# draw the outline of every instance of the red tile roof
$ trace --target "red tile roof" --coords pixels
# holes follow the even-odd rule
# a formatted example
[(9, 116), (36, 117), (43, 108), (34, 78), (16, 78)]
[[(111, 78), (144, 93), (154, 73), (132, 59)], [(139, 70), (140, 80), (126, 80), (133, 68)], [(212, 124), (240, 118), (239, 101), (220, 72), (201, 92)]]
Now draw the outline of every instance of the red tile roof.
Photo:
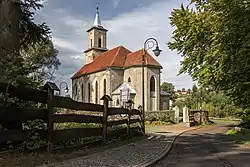
[(128, 67), (132, 66), (141, 65), (142, 63), (142, 58), (143, 52), (147, 53), (145, 55), (145, 65), (155, 66), (158, 67), (162, 68), (160, 64), (146, 51), (145, 52), (142, 48), (141, 50), (139, 50), (135, 52), (128, 54), (125, 62), (124, 67)]
[[(71, 79), (75, 78), (91, 73), (96, 72), (109, 67), (116, 67), (125, 68), (138, 65), (141, 65), (142, 59), (143, 49), (137, 51), (133, 53), (124, 47), (123, 46), (119, 46), (103, 53), (98, 56), (90, 63), (85, 65), (79, 70), (77, 72)], [(161, 68), (162, 68), (160, 64), (147, 52), (146, 51), (145, 64), (148, 65), (155, 66)]]

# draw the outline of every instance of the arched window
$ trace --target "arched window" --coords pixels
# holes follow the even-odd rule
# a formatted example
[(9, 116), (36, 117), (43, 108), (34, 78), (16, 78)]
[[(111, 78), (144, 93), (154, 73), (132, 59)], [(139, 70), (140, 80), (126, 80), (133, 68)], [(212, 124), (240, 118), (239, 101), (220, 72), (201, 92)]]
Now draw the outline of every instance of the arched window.
[(96, 80), (95, 87), (95, 102), (97, 105), (98, 101), (98, 82)]
[(117, 99), (116, 104), (116, 106), (119, 106), (120, 104), (119, 99)]
[(84, 102), (84, 85), (82, 83), (81, 88), (81, 90), (82, 102)]
[(155, 78), (152, 76), (150, 80), (150, 96), (155, 96)]
[(88, 89), (87, 87), (88, 91), (87, 89), (88, 95), (88, 101), (90, 104), (91, 94), (91, 86), (89, 82), (88, 85)]
[(129, 77), (128, 79), (128, 83), (131, 83), (131, 78)]
[(103, 84), (103, 92), (105, 96), (106, 94), (106, 79), (104, 79)]
[(74, 89), (75, 93), (74, 93), (76, 97), (77, 95), (77, 85), (74, 85)]
[(100, 37), (98, 40), (98, 47), (101, 48), (102, 46), (101, 42), (102, 44), (102, 41)]
[(93, 41), (94, 40), (90, 39), (90, 48), (94, 47), (93, 46)]

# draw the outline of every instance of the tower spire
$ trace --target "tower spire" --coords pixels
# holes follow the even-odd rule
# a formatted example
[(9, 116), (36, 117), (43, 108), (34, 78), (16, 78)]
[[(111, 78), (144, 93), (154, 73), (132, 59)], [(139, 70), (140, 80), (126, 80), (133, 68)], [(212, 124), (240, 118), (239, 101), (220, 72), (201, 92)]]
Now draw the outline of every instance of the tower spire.
[(94, 25), (92, 26), (98, 27), (102, 27), (100, 18), (99, 13), (99, 3), (97, 3), (96, 12), (94, 23)]

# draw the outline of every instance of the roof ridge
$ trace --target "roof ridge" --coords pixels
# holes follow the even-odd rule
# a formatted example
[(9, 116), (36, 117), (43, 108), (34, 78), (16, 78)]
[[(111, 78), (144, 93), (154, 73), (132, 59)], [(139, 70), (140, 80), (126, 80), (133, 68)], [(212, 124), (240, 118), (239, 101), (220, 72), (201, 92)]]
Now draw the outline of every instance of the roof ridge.
[(121, 46), (118, 46), (118, 49), (115, 56), (114, 57), (110, 65), (111, 67), (112, 65), (114, 62), (114, 61), (118, 55), (119, 52), (121, 48)]
[[(141, 56), (143, 56), (143, 49), (142, 49), (138, 50), (139, 57), (138, 55), (137, 57), (137, 61), (140, 57), (140, 54), (142, 51), (142, 55)], [(142, 58), (143, 57), (141, 57), (141, 58)], [(141, 61), (142, 63), (142, 60)]]
[[(119, 46), (116, 47), (111, 49), (99, 54), (91, 63), (94, 63), (101, 55), (106, 54), (111, 51), (119, 47)], [(89, 62), (88, 64), (90, 64)]]

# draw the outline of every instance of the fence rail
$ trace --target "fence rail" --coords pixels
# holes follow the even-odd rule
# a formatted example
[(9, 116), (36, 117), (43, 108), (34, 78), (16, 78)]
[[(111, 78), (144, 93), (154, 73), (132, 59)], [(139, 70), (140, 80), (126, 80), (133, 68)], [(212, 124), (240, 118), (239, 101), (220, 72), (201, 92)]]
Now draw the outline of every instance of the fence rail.
[(103, 105), (88, 103), (84, 103), (75, 101), (72, 99), (68, 97), (53, 96), (52, 101), (52, 106), (54, 107), (58, 107), (68, 109), (76, 110), (91, 111), (103, 112)]
[[(18, 142), (27, 141), (29, 130), (23, 130), (22, 123), (32, 120), (42, 119), (47, 127), (44, 129), (37, 130), (41, 138), (47, 139), (48, 143), (48, 149), (49, 153), (53, 149), (53, 144), (73, 139), (95, 136), (101, 136), (104, 143), (107, 141), (107, 137), (112, 137), (118, 135), (123, 135), (126, 133), (129, 137), (132, 131), (138, 131), (138, 128), (130, 128), (131, 124), (137, 123), (141, 123), (141, 119), (142, 118), (141, 111), (136, 109), (116, 108), (108, 106), (111, 99), (110, 97), (106, 95), (100, 99), (104, 101), (103, 105), (88, 103), (84, 103), (76, 101), (68, 97), (55, 96), (53, 87), (47, 84), (43, 87), (47, 90), (41, 90), (18, 86), (11, 85), (6, 82), (0, 81), (0, 92), (9, 97), (15, 97), (20, 100), (31, 101), (38, 103), (44, 103), (43, 108), (23, 108), (10, 106), (5, 102), (0, 104), (0, 123), (6, 130), (0, 130), (0, 145), (9, 141)], [(65, 122), (86, 123), (91, 123), (100, 124), (100, 127), (94, 128), (77, 128), (54, 130), (54, 124), (61, 123), (67, 123)], [(102, 116), (87, 114), (84, 112), (81, 114), (60, 114), (54, 112), (55, 108), (61, 108), (82, 111), (93, 111), (102, 113)], [(124, 119), (108, 121), (108, 116), (119, 115), (123, 113), (126, 117)], [(127, 125), (124, 128), (110, 131), (108, 127), (120, 125), (123, 124)], [(140, 118), (131, 119), (131, 115), (138, 115)], [(32, 106), (38, 106), (36, 104)]]

